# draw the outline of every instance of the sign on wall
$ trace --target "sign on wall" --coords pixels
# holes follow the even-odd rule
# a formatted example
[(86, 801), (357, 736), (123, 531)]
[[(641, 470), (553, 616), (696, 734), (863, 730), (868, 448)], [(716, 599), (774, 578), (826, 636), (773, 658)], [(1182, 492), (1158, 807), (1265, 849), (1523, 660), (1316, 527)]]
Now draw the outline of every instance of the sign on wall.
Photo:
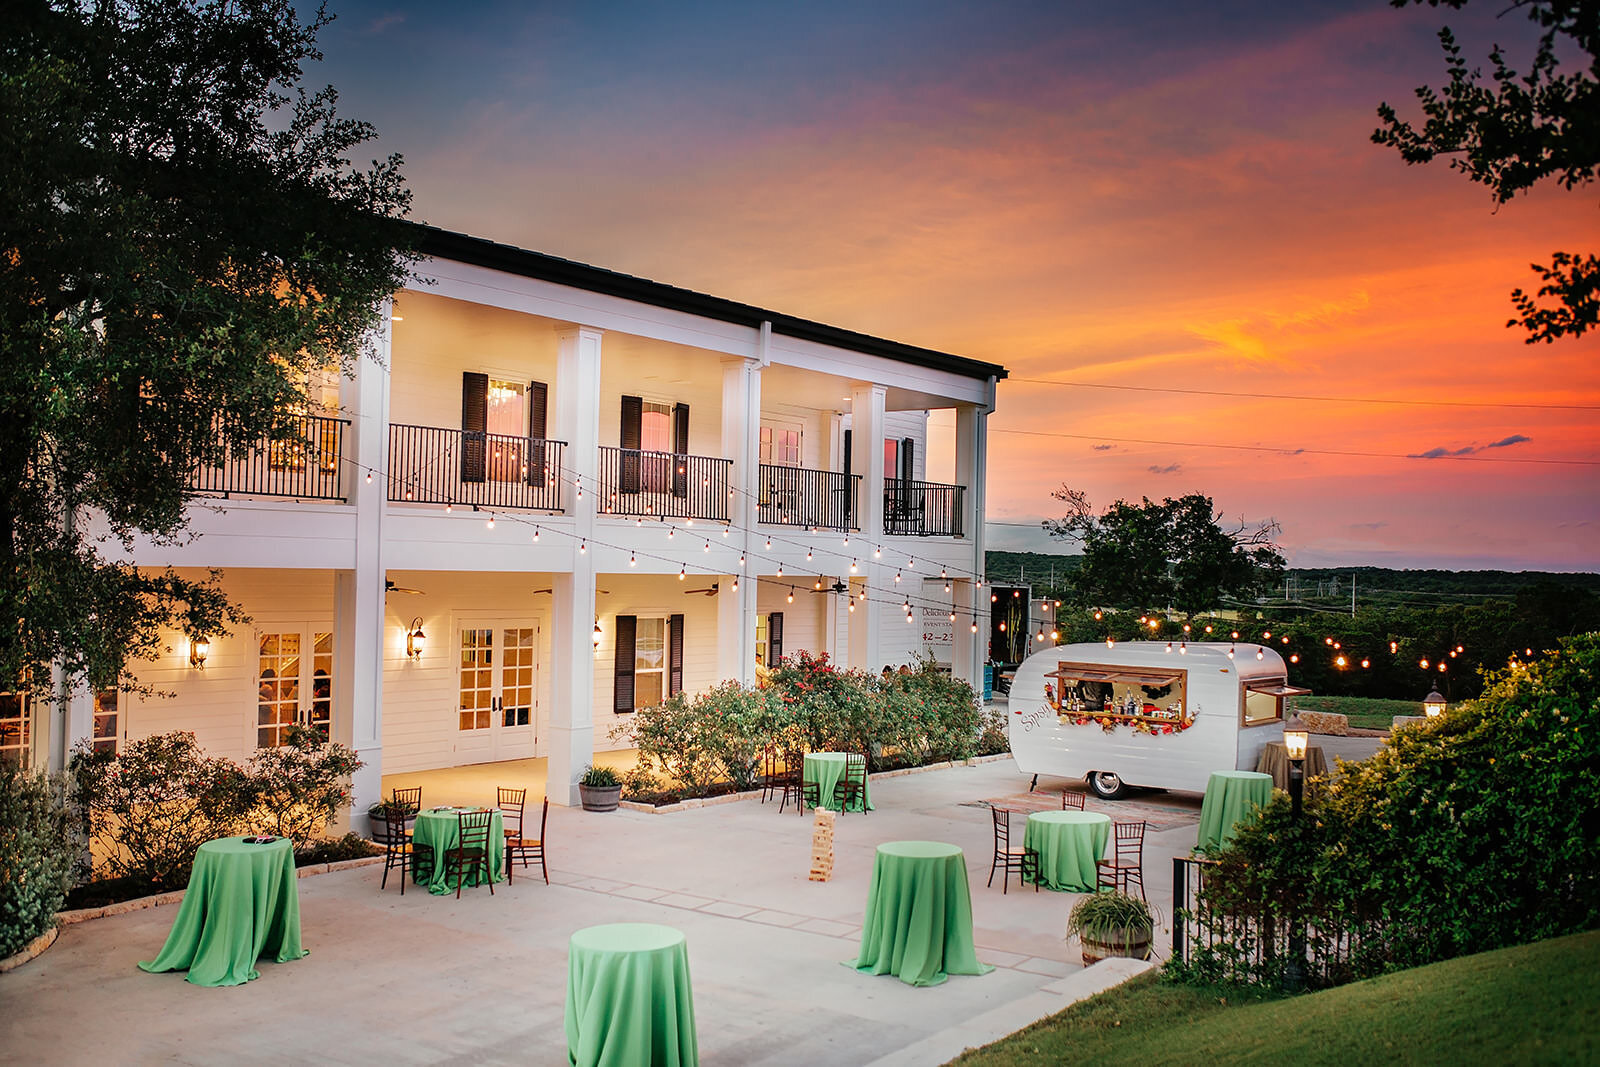
[(920, 608), (924, 650), (940, 663), (949, 667), (952, 661), (954, 630), (948, 607), (939, 606), (949, 602), (951, 595), (944, 593), (944, 581), (925, 579), (923, 583), (923, 595), (925, 602)]

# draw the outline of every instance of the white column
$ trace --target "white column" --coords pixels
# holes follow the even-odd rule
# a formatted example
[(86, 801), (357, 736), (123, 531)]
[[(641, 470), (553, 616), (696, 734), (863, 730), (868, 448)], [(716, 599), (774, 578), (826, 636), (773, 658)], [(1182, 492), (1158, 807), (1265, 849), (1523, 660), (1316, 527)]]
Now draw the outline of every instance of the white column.
[[(546, 789), (552, 803), (569, 806), (578, 804), (577, 777), (594, 756), (595, 655), (594, 630), (596, 615), (594, 552), (578, 552), (579, 545), (593, 534), (600, 487), (597, 482), (600, 410), (601, 330), (573, 325), (557, 330), (557, 368), (555, 388), (556, 437), (567, 442), (564, 459), (568, 484), (563, 488), (563, 506), (573, 519), (576, 538), (571, 551), (571, 571), (552, 574), (552, 694)], [(584, 494), (579, 500), (573, 482), (583, 485)]]
[(975, 583), (967, 579), (953, 579), (952, 583), (952, 609), (957, 617), (952, 623), (952, 677), (966, 680), (981, 697), (985, 656), (979, 645), (987, 636), (987, 627), (980, 625), (978, 634), (972, 633), (972, 623), (979, 600)]
[(353, 568), (334, 572), (334, 676), (331, 739), (355, 749), (364, 764), (353, 779), (350, 827), (360, 833), (367, 830), (365, 811), (370, 804), (382, 798), (382, 723), (386, 570), (383, 559), (383, 519), (386, 508), (389, 377), (392, 349), (391, 303), (386, 300), (371, 354), (358, 357), (350, 374), (341, 381), (341, 404), (352, 423), (345, 439), (344, 489), (356, 517)]
[[(859, 509), (861, 536), (866, 545), (881, 546), (884, 540), (883, 511), (884, 480), (883, 457), (886, 387), (878, 384), (857, 384), (852, 389), (852, 472), (861, 476)], [(869, 548), (863, 555), (860, 568), (868, 586), (866, 603), (858, 602), (855, 611), (849, 615), (849, 666), (875, 673), (882, 668), (880, 648), (881, 630), (887, 616), (884, 601), (895, 596), (900, 588), (886, 589), (886, 585), (893, 586), (892, 573), (881, 561), (874, 561)]]
[[(733, 460), (731, 484), (734, 491), (729, 503), (732, 536), (737, 538), (748, 558), (750, 531), (756, 526), (759, 452), (758, 441), (761, 407), (761, 358), (738, 357), (723, 359), (722, 428), (722, 455)], [(754, 650), (757, 581), (745, 579), (760, 569), (747, 567), (739, 573), (738, 591), (733, 590), (733, 575), (720, 576), (718, 602), (718, 677), (736, 680), (749, 687), (755, 683)], [(764, 353), (770, 334), (769, 324), (763, 324), (760, 346)]]

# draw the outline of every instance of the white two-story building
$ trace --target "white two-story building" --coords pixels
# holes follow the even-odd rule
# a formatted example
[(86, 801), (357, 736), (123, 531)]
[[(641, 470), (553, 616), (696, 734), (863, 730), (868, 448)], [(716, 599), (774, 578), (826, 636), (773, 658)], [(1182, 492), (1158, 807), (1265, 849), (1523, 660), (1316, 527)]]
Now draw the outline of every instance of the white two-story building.
[[(319, 726), (362, 755), (355, 802), (377, 800), (381, 773), (546, 756), (552, 802), (575, 803), (575, 779), (596, 751), (627, 746), (610, 734), (636, 708), (729, 678), (754, 683), (758, 666), (804, 648), (870, 671), (905, 662), (934, 640), (956, 674), (980, 685), (988, 618), (982, 594), (985, 428), (1003, 367), (874, 337), (464, 235), (428, 229), (416, 283), (393, 297), (375, 359), (361, 359), (348, 377), (311, 386), (305, 448), (268, 447), (197, 475), (189, 544), (136, 549), (133, 562), (201, 574), (211, 568), (252, 621), (229, 635), (171, 635), (166, 654), (138, 674), (166, 697), (84, 693), (54, 710), (12, 699), (0, 711), (0, 758), (57, 766), (79, 738), (107, 747), (154, 733), (189, 729), (211, 753), (242, 759), (298, 722)], [(938, 470), (927, 469), (929, 414), (938, 412), (946, 432)]]

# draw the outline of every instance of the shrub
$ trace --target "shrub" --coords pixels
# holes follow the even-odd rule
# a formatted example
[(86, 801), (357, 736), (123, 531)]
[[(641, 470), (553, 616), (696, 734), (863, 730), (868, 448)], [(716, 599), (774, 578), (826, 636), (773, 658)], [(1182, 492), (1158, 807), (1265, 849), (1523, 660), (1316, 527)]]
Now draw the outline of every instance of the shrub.
[(347, 833), (339, 838), (319, 838), (310, 842), (307, 846), (296, 850), (295, 860), (296, 866), (309, 866), (361, 858), (383, 854), (384, 849), (354, 833)]
[(826, 653), (818, 655), (802, 650), (786, 657), (770, 673), (770, 684), (782, 705), (778, 709), (779, 734), (812, 750), (849, 750), (870, 753), (875, 729), (880, 726), (882, 698), (876, 679), (858, 670), (842, 670), (832, 666)]
[(894, 738), (897, 746), (920, 762), (932, 762), (967, 759), (976, 753), (981, 712), (977, 694), (969, 684), (946, 673), (930, 655), (920, 659), (910, 672), (885, 675), (878, 683), (881, 702), (878, 731), (882, 739)]
[(257, 750), (246, 765), (256, 802), (245, 820), (252, 832), (290, 838), (296, 851), (306, 848), (349, 801), (351, 777), (363, 764), (354, 751), (341, 744), (324, 742), (319, 731), (299, 726), (289, 730), (285, 745)]
[(1008, 723), (1005, 710), (989, 708), (981, 711), (979, 734), (977, 744), (977, 755), (984, 756), (1010, 752)]
[[(1412, 966), (1600, 926), (1600, 778), (1594, 771), (1595, 752), (1600, 751), (1600, 633), (1569, 638), (1544, 659), (1491, 676), (1483, 696), (1452, 709), (1443, 718), (1395, 731), (1388, 745), (1368, 761), (1344, 766), (1342, 775), (1308, 802), (1302, 820), (1293, 821), (1284, 798), (1267, 807), (1215, 856), (1219, 865), (1206, 881), (1205, 904), (1226, 916), (1244, 917), (1251, 937), (1270, 937), (1271, 930), (1308, 929), (1312, 958), (1329, 982), (1361, 977), (1395, 966)], [(1221, 968), (1251, 954), (1248, 944), (1232, 943), (1210, 962)], [(1255, 980), (1272, 980), (1271, 968), (1256, 967)]]
[(0, 766), (0, 959), (15, 954), (53, 925), (55, 913), (62, 905), (73, 874), (78, 847), (67, 802), (67, 779), (26, 773), (9, 766)]
[(208, 840), (240, 833), (258, 797), (245, 770), (227, 759), (204, 756), (191, 732), (174, 732), (129, 742), (121, 753), (96, 752), (80, 741), (69, 767), (76, 781), (97, 855), (114, 877), (126, 877), (158, 890), (185, 886), (197, 847)]
[(630, 737), (639, 752), (639, 764), (653, 772), (658, 770), (671, 781), (677, 783), (688, 796), (700, 796), (717, 778), (721, 767), (712, 748), (711, 729), (697, 710), (695, 699), (682, 691), (654, 706), (638, 709), (630, 722), (622, 723), (612, 731), (612, 738)]

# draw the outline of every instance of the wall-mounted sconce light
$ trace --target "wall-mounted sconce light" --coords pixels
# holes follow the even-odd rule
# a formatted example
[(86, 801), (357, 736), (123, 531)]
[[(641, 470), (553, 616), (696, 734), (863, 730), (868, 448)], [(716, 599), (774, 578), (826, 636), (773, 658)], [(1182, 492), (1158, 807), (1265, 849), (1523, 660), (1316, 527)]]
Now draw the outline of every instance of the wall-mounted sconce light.
[(425, 648), (426, 636), (422, 628), (422, 621), (420, 616), (414, 618), (408, 628), (406, 643), (406, 653), (409, 659), (417, 659), (421, 657)]
[(196, 669), (203, 669), (209, 654), (209, 639), (204, 636), (197, 636), (190, 639), (189, 662)]

